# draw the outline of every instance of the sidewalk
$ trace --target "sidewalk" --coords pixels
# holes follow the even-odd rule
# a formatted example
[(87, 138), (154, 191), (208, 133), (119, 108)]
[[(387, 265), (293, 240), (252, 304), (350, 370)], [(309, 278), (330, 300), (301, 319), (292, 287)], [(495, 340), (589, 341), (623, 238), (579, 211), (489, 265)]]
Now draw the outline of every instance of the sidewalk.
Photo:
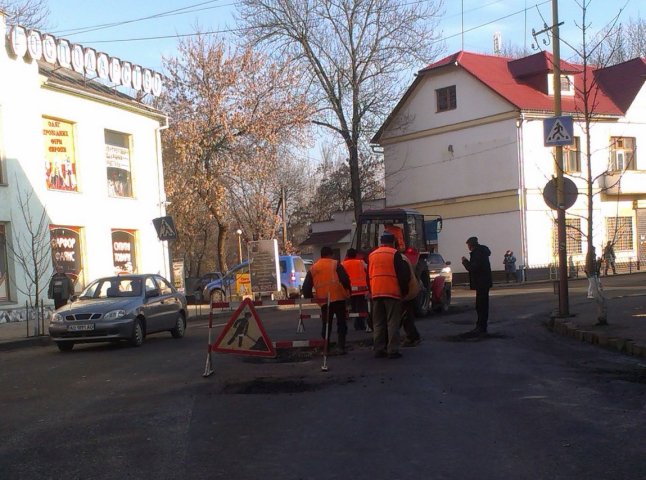
[[(559, 318), (556, 313), (546, 316), (546, 323), (553, 332), (595, 345), (635, 356), (646, 357), (646, 273), (602, 277), (608, 314), (608, 326), (597, 326), (597, 309), (595, 301), (586, 299), (587, 279), (575, 279), (570, 282), (569, 309), (571, 316), (566, 318)], [(0, 323), (0, 351), (33, 346), (50, 345), (51, 341), (48, 335), (34, 336), (34, 324), (30, 321), (28, 333), (26, 322)], [(198, 316), (208, 314), (208, 306), (189, 306), (191, 310), (189, 318), (194, 319)], [(520, 288), (533, 282), (523, 284), (509, 285), (510, 288)], [(553, 282), (539, 282), (544, 284)], [(352, 340), (349, 335), (348, 341)]]

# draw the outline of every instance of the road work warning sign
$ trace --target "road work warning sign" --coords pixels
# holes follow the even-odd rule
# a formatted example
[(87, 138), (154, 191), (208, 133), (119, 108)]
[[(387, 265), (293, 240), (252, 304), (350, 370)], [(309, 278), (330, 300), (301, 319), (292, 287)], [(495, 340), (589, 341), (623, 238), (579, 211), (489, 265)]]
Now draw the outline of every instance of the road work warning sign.
[(267, 334), (250, 299), (243, 300), (226, 325), (213, 345), (211, 350), (226, 353), (232, 353), (242, 355), (275, 357), (276, 353), (272, 343)]

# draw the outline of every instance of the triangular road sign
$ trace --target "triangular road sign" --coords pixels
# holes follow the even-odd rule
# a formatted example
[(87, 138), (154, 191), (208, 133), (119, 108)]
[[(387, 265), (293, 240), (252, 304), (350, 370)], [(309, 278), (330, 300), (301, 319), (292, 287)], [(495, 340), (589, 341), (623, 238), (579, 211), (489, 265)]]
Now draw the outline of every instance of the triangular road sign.
[(212, 346), (211, 350), (226, 353), (232, 353), (242, 355), (256, 356), (275, 357), (276, 353), (272, 343), (267, 334), (250, 299), (246, 298), (241, 303), (225, 326), (217, 339)]

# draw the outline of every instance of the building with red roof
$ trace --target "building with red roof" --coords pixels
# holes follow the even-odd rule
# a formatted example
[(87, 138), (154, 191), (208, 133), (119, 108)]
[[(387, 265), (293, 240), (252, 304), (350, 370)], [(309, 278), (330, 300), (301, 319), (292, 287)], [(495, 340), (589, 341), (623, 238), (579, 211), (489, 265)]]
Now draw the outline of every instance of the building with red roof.
[[(545, 145), (545, 137), (554, 138), (554, 130), (544, 131), (544, 119), (553, 127), (554, 105), (553, 56), (545, 51), (517, 59), (460, 51), (431, 64), (421, 70), (374, 137), (372, 142), (383, 147), (386, 173), (386, 203), (388, 207), (409, 207), (444, 218), (444, 227), (438, 244), (440, 252), (448, 259), (458, 259), (465, 253), (465, 240), (474, 234), (492, 249), (492, 266), (501, 271), (503, 255), (508, 250), (514, 251), (519, 263), (533, 267), (557, 262), (555, 212), (547, 206), (543, 196), (545, 186), (557, 173), (554, 147)], [(562, 114), (573, 118), (573, 131), (564, 133), (574, 144), (564, 147), (564, 173), (578, 188), (579, 195), (566, 213), (568, 228), (568, 254), (573, 263), (583, 265), (587, 247), (586, 233), (588, 213), (587, 177), (592, 177), (593, 242), (599, 253), (608, 241), (614, 242), (618, 261), (646, 260), (646, 156), (637, 155), (639, 145), (646, 145), (646, 59), (637, 58), (611, 67), (598, 68), (560, 61)], [(588, 137), (585, 127), (586, 109), (591, 123)], [(588, 167), (587, 152), (592, 158)]]

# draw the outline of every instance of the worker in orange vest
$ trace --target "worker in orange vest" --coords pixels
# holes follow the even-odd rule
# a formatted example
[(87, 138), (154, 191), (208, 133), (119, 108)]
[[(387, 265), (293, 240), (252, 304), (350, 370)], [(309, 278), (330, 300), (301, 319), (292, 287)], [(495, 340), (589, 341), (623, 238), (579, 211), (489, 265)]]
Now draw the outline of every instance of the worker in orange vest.
[(408, 265), (394, 246), (395, 238), (392, 233), (384, 232), (380, 238), (381, 246), (371, 253), (368, 260), (369, 278), (369, 284), (373, 305), (372, 309), (374, 348), (376, 358), (386, 357), (393, 359), (400, 358), (399, 345), (399, 329), (401, 324), (402, 306), (402, 298), (408, 294), (410, 276), (411, 274)]
[(405, 250), (406, 246), (404, 240), (403, 231), (401, 227), (390, 224), (384, 226), (384, 231), (393, 234), (395, 239), (394, 246), (397, 250), (401, 252)]
[(322, 336), (327, 342), (326, 333), (331, 331), (333, 317), (336, 315), (338, 340), (337, 346), (340, 353), (344, 355), (347, 331), (347, 321), (346, 300), (350, 295), (351, 285), (350, 280), (342, 264), (334, 259), (332, 249), (325, 245), (320, 252), (321, 258), (314, 263), (305, 278), (302, 289), (305, 298), (314, 298), (313, 289), (316, 293), (316, 301), (321, 306), (322, 329)]
[[(342, 264), (350, 279), (351, 287), (351, 305), (350, 312), (357, 314), (367, 314), (368, 310), (368, 306), (366, 297), (368, 293), (368, 277), (367, 266), (364, 260), (357, 258), (357, 252), (354, 248), (350, 248), (347, 252)], [(354, 325), (356, 331), (365, 329), (364, 317), (355, 317)]]

